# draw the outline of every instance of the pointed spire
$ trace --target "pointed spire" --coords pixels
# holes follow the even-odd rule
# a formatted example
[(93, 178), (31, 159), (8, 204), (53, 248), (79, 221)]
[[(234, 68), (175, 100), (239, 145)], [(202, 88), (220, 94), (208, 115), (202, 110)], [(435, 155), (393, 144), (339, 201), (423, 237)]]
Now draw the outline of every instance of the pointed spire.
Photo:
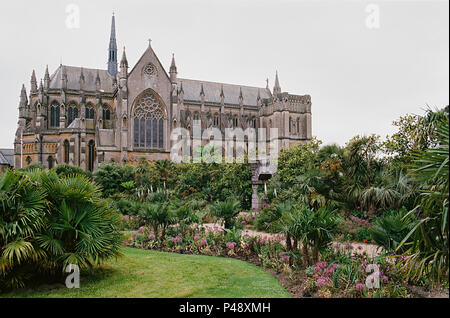
[[(125, 47), (124, 45), (122, 57), (120, 64), (120, 78), (123, 79), (127, 79), (128, 75), (128, 63), (126, 55)], [(126, 84), (122, 82), (122, 87)]]
[(43, 84), (43, 80), (41, 78), (39, 88), (38, 90), (40, 94), (42, 94), (44, 90)]
[(243, 98), (242, 87), (240, 87), (239, 99), (243, 100)]
[(97, 92), (98, 90), (99, 92), (101, 85), (101, 83), (99, 74), (99, 70), (97, 68), (95, 83)]
[(179, 91), (180, 93), (184, 93), (183, 84), (182, 80), (180, 83), (180, 90)]
[(205, 96), (204, 90), (203, 83), (201, 83), (201, 87), (200, 96)]
[(224, 96), (223, 83), (221, 86), (221, 90), (220, 97), (222, 98), (226, 97)]
[(21, 89), (21, 93), (20, 98), (19, 108), (25, 107), (28, 103), (27, 94), (26, 89), (24, 84), (23, 84)]
[(50, 77), (48, 69), (48, 64), (46, 67), (44, 78), (44, 85), (46, 89), (48, 89), (50, 85)]
[(276, 94), (280, 94), (281, 92), (281, 88), (279, 82), (278, 73), (276, 70), (275, 83), (273, 90), (273, 93)]
[(270, 91), (269, 84), (269, 80), (270, 79), (266, 78), (266, 89)]
[(85, 80), (83, 69), (83, 67), (81, 67), (80, 71), (80, 75), (79, 79), (80, 89), (82, 90), (84, 88)]
[(31, 93), (35, 93), (37, 90), (37, 82), (35, 72), (35, 70), (32, 71), (31, 80)]
[(123, 48), (123, 52), (122, 57), (120, 64), (121, 67), (126, 66), (128, 69), (128, 63), (126, 55), (125, 45)]
[(261, 98), (260, 94), (260, 90), (258, 87), (257, 100), (260, 100)]
[(108, 71), (109, 75), (114, 76), (116, 76), (117, 72), (117, 50), (116, 35), (115, 22), (115, 18), (114, 13), (113, 13), (111, 25), (111, 30), (109, 47), (108, 66)]
[(172, 59), (169, 74), (170, 72), (170, 78), (172, 82), (174, 82), (176, 81), (177, 73), (177, 69), (175, 61), (174, 54), (172, 54)]

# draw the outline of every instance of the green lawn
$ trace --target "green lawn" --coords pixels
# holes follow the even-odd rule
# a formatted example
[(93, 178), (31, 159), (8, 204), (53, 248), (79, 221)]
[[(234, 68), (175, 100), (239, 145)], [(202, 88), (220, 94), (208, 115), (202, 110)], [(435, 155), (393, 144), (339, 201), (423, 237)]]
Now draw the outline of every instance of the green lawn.
[(70, 289), (64, 288), (47, 291), (31, 291), (1, 295), (9, 297), (156, 297), (271, 297), (290, 297), (289, 293), (283, 289), (276, 279), (259, 267), (236, 259), (166, 253), (128, 248), (123, 248), (125, 257), (110, 262), (87, 277), (81, 276), (80, 289)]

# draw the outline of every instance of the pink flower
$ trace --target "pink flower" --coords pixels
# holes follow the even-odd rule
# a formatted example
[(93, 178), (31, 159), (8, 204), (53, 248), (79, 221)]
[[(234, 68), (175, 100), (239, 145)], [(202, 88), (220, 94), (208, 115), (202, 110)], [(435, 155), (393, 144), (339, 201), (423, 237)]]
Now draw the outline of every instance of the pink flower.
[(198, 240), (202, 237), (201, 236), (200, 234), (196, 234), (194, 237), (194, 240)]
[(355, 284), (357, 285), (355, 286), (357, 291), (361, 291), (364, 290), (365, 286), (365, 285), (361, 283), (357, 283), (359, 284)]
[(207, 240), (206, 239), (202, 239), (199, 244), (200, 246), (207, 245)]
[(138, 232), (141, 233), (145, 231), (145, 227), (141, 226), (140, 228), (139, 226)]
[(327, 285), (331, 283), (331, 279), (329, 277), (323, 276), (321, 277), (320, 277), (316, 280), (316, 284), (319, 288)]
[(252, 219), (255, 219), (255, 217), (256, 216), (252, 215)]
[(234, 248), (236, 245), (236, 243), (234, 242), (227, 242), (226, 244), (227, 248), (231, 249), (235, 249)]
[(322, 269), (326, 268), (327, 267), (327, 263), (323, 261), (319, 262), (317, 262), (316, 266)]
[(137, 233), (132, 233), (132, 238), (135, 239), (137, 235)]
[(316, 266), (315, 265), (313, 272), (314, 270), (314, 274), (319, 275), (323, 274), (322, 273), (322, 269), (320, 267)]
[(150, 234), (149, 234), (148, 238), (152, 240), (155, 239), (155, 235), (152, 233)]
[(280, 260), (281, 262), (285, 262), (289, 261), (289, 256), (285, 255), (281, 257)]
[(247, 223), (244, 221), (242, 221), (241, 224), (244, 225)]

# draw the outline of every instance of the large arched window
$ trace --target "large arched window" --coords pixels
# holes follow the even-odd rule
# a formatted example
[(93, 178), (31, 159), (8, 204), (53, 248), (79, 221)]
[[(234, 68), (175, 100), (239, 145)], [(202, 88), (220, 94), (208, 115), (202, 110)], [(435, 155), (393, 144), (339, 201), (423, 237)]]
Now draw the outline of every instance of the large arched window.
[(69, 157), (70, 149), (70, 145), (68, 140), (65, 140), (64, 143), (64, 162), (67, 164), (69, 164)]
[(72, 104), (68, 107), (67, 112), (67, 126), (68, 126), (72, 123), (75, 118), (78, 118), (78, 109), (76, 105), (74, 104)]
[(48, 169), (52, 169), (53, 167), (53, 165), (54, 161), (52, 156), (49, 156), (47, 160), (48, 160)]
[(50, 110), (50, 127), (59, 127), (60, 119), (60, 106), (57, 104), (55, 103), (51, 105)]
[(113, 128), (112, 125), (111, 117), (111, 112), (110, 108), (106, 105), (105, 104), (102, 108), (102, 112), (103, 126), (104, 129), (109, 129)]
[(94, 119), (95, 114), (94, 111), (94, 107), (90, 104), (86, 106), (85, 111), (85, 118), (88, 119)]
[(88, 170), (92, 172), (94, 168), (95, 152), (95, 145), (93, 140), (90, 140), (88, 144)]
[(163, 107), (156, 96), (152, 92), (147, 91), (138, 99), (135, 105), (133, 117), (134, 129), (133, 133), (134, 135), (134, 147), (139, 148), (158, 148), (160, 149), (164, 147), (164, 126), (165, 116)]

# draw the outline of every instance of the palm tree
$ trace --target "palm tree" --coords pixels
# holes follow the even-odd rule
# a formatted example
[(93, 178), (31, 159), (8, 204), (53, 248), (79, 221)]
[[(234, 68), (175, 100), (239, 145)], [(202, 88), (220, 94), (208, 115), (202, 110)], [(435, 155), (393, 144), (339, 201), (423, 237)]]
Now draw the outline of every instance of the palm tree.
[(176, 217), (169, 209), (169, 204), (166, 202), (159, 202), (152, 204), (143, 204), (140, 211), (139, 216), (143, 220), (152, 227), (155, 237), (158, 237), (159, 229), (161, 229), (161, 236), (160, 236), (163, 241), (165, 240), (166, 231), (168, 227), (176, 222)]
[(276, 203), (274, 207), (275, 209), (275, 213), (280, 216), (277, 221), (273, 223), (272, 228), (275, 232), (284, 234), (286, 243), (286, 247), (287, 251), (291, 251), (292, 249), (296, 250), (298, 246), (296, 237), (294, 240), (294, 246), (292, 246), (293, 228), (292, 229), (293, 224), (291, 221), (291, 214), (294, 207), (293, 203), (289, 201), (281, 202)]
[(0, 288), (3, 283), (8, 287), (20, 287), (24, 286), (24, 278), (21, 268), (27, 265), (45, 257), (45, 254), (36, 242), (35, 239), (36, 234), (44, 227), (45, 217), (45, 192), (35, 187), (29, 177), (19, 172), (15, 172), (8, 170), (0, 176)]
[(121, 235), (118, 229), (120, 221), (119, 214), (111, 207), (109, 202), (101, 198), (101, 189), (90, 181), (86, 176), (76, 175), (65, 177), (58, 177), (52, 172), (42, 174), (42, 186), (46, 190), (49, 207), (49, 213), (43, 231), (36, 237), (40, 245), (49, 255), (48, 264), (55, 268), (65, 267), (69, 264), (75, 264), (81, 267), (89, 267), (102, 262), (112, 257), (120, 256)]
[(171, 161), (167, 160), (160, 160), (155, 162), (155, 167), (159, 174), (162, 182), (163, 182), (164, 189), (166, 189), (166, 183), (169, 173), (170, 169), (173, 167), (173, 163)]
[(224, 221), (224, 229), (232, 229), (235, 224), (236, 217), (240, 212), (240, 202), (234, 199), (231, 199), (226, 201), (218, 201), (210, 206), (210, 214)]
[(397, 249), (400, 249), (412, 236), (412, 245), (405, 254), (409, 256), (404, 263), (407, 279), (418, 280), (426, 276), (430, 277), (434, 282), (439, 283), (448, 278), (449, 264), (449, 217), (448, 213), (449, 207), (449, 120), (448, 109), (445, 117), (438, 116), (435, 123), (436, 129), (432, 134), (435, 146), (425, 150), (417, 152), (414, 156), (415, 160), (409, 172), (420, 185), (420, 194), (417, 207), (409, 213), (419, 213), (420, 221), (403, 240)]

